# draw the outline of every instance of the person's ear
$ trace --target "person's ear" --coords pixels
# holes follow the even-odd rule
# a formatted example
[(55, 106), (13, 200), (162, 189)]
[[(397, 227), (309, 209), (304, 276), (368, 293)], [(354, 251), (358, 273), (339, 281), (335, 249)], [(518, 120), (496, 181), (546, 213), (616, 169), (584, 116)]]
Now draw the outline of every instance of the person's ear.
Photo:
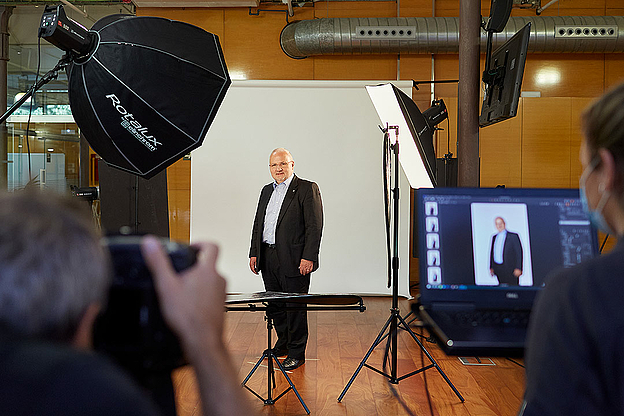
[(99, 303), (91, 303), (87, 308), (80, 321), (77, 329), (74, 335), (72, 345), (78, 349), (87, 350), (92, 348), (93, 342), (93, 329), (94, 323), (100, 311), (101, 307)]
[(601, 158), (601, 162), (598, 168), (600, 173), (600, 182), (606, 191), (612, 192), (614, 188), (616, 180), (616, 170), (615, 161), (612, 153), (608, 149), (601, 148), (598, 152), (599, 157)]

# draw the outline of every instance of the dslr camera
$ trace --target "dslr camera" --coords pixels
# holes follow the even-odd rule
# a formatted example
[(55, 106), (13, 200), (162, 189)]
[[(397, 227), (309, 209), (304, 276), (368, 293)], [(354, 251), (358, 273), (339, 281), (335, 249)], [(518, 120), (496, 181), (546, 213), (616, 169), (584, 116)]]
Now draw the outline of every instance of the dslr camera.
[[(151, 275), (143, 259), (140, 249), (141, 236), (125, 236), (103, 237), (103, 244), (110, 252), (114, 275), (106, 306), (96, 320), (94, 330), (94, 345), (95, 349), (109, 356), (130, 372), (138, 376), (169, 373), (174, 369), (186, 364), (178, 338), (169, 328), (162, 317), (157, 296)], [(174, 242), (161, 237), (161, 242), (172, 262), (174, 269), (179, 272), (191, 266), (196, 262), (197, 250), (190, 246)]]

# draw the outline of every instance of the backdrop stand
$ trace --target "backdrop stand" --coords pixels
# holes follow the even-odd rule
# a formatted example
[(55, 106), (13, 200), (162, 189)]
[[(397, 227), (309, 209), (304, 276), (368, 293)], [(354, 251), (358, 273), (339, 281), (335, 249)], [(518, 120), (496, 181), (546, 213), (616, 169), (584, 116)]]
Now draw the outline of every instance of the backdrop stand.
[[(399, 263), (398, 250), (399, 231), (398, 227), (399, 213), (399, 151), (398, 126), (390, 126), (383, 129), (385, 143), (388, 138), (388, 130), (393, 128), (396, 132), (396, 142), (390, 146), (394, 155), (394, 168), (395, 184), (392, 190), (393, 196), (393, 214), (394, 218), (393, 229), (394, 235), (392, 265), (392, 305), (390, 317), (386, 321), (375, 340), (367, 352), (349, 381), (338, 398), (338, 402), (340, 402), (359, 373), (364, 366), (386, 377), (390, 383), (397, 384), (402, 380), (424, 371), (434, 366), (460, 400), (464, 403), (464, 399), (449, 379), (406, 322), (400, 315), (400, 310), (398, 304)], [(397, 339), (399, 324), (406, 330), (429, 359), (431, 364), (399, 377), (397, 376), (398, 364), (398, 343)], [(366, 363), (373, 351), (385, 338), (388, 338), (383, 362), (385, 367), (388, 360), (388, 351), (390, 351), (390, 375)]]

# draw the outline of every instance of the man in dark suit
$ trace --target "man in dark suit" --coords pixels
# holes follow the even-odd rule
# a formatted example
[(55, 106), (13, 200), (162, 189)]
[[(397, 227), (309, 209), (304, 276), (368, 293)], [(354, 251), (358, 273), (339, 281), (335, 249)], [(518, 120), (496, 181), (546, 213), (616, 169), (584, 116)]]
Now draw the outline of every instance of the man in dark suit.
[(502, 217), (495, 218), (495, 225), (498, 232), (492, 238), (490, 253), (490, 272), (492, 276), (496, 275), (500, 285), (519, 285), (519, 278), (522, 274), (523, 260), (523, 254), (521, 242), (518, 234), (506, 230), (506, 224)]
[[(292, 156), (286, 149), (278, 148), (271, 153), (269, 161), (270, 172), (274, 181), (263, 188), (260, 195), (252, 231), (249, 266), (252, 272), (258, 274), (261, 270), (265, 289), (271, 291), (298, 293), (308, 293), (310, 282), (310, 274), (317, 269), (323, 223), (323, 214), (320, 190), (316, 183), (301, 179), (294, 175), (294, 162)], [(279, 309), (290, 304), (274, 303), (276, 310), (270, 312), (278, 337), (273, 350), (277, 356), (288, 355), (283, 364), (285, 369), (295, 369), (305, 362), (305, 350), (308, 336), (307, 311), (285, 311)]]

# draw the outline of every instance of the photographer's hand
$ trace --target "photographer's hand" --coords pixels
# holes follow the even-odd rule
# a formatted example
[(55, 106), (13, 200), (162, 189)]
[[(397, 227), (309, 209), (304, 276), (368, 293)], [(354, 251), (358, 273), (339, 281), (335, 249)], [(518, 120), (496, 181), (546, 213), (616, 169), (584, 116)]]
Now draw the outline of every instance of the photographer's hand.
[(147, 265), (152, 274), (159, 299), (163, 316), (173, 331), (178, 334), (186, 355), (195, 369), (200, 389), (204, 413), (218, 415), (253, 414), (238, 382), (222, 338), (223, 332), (226, 281), (215, 270), (218, 248), (215, 244), (205, 243), (196, 245), (199, 250), (196, 264), (180, 273), (176, 273), (168, 256), (163, 249), (158, 239), (147, 235), (143, 240), (141, 249)]

